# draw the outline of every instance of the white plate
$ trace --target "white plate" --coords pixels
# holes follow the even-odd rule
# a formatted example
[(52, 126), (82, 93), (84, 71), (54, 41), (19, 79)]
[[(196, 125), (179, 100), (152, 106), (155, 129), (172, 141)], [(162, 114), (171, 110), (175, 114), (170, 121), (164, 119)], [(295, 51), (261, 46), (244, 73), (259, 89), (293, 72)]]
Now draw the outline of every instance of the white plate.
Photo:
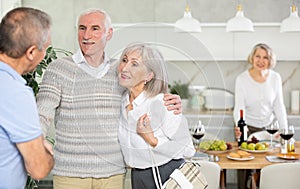
[[(267, 142), (269, 145), (271, 144), (271, 140), (260, 140), (259, 143)], [(280, 141), (273, 139), (272, 143), (274, 144), (272, 145), (280, 143)]]
[(226, 157), (229, 159), (233, 160), (242, 161), (246, 161), (254, 159), (254, 156), (250, 156), (246, 158), (235, 158), (228, 155)]
[(259, 150), (252, 150), (244, 149), (240, 147), (239, 148), (239, 149), (245, 151), (253, 153), (264, 153), (269, 151), (271, 149)]
[(281, 154), (277, 154), (277, 157), (284, 159), (291, 160), (296, 160), (300, 158), (300, 154), (283, 154), (279, 153)]

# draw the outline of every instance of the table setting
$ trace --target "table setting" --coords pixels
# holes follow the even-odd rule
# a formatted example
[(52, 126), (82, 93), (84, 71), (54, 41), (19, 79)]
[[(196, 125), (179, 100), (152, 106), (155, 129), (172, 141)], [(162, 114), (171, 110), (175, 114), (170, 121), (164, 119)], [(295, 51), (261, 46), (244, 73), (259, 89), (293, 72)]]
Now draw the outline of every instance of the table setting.
[(265, 129), (266, 131), (257, 132), (249, 136), (247, 141), (238, 146), (236, 142), (231, 142), (220, 139), (202, 139), (206, 133), (205, 128), (201, 121), (198, 121), (191, 130), (191, 134), (193, 138), (194, 144), (196, 151), (195, 156), (191, 159), (198, 160), (204, 160), (216, 162), (224, 169), (260, 169), (265, 166), (273, 163), (300, 162), (300, 154), (296, 153), (296, 149), (299, 148), (297, 152), (300, 152), (300, 142), (295, 142), (293, 136), (295, 131), (293, 126), (291, 125), (284, 129), (279, 129), (278, 123), (275, 122)]
[(293, 137), (295, 132), (294, 127), (291, 125), (284, 129), (279, 129), (278, 125), (276, 122), (268, 127), (264, 131), (256, 132), (249, 136), (247, 140), (239, 146), (237, 142), (223, 140), (216, 137), (210, 136), (206, 133), (204, 125), (203, 126), (200, 120), (191, 130), (191, 134), (193, 138), (196, 154), (192, 159), (197, 160), (203, 160), (216, 163), (221, 167), (220, 187), (225, 189), (226, 183), (226, 170), (253, 169), (261, 169), (269, 165), (280, 163), (300, 163), (300, 141), (295, 141)]

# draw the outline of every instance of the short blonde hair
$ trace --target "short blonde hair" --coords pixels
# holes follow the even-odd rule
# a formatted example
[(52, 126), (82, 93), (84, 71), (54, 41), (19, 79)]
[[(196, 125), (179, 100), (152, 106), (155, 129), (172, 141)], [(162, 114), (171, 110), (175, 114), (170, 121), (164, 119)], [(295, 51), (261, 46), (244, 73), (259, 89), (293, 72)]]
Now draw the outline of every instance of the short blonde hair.
[(275, 67), (276, 65), (276, 55), (274, 54), (272, 49), (266, 44), (262, 43), (259, 43), (255, 45), (252, 50), (248, 57), (248, 63), (253, 64), (253, 60), (254, 54), (255, 54), (257, 49), (263, 49), (267, 52), (269, 60), (269, 69), (271, 69)]

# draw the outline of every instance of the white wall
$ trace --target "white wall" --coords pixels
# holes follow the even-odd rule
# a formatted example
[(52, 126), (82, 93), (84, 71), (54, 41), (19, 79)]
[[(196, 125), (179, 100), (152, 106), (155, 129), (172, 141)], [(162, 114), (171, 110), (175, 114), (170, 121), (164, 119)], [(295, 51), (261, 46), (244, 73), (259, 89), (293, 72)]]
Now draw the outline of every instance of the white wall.
[[(155, 42), (165, 42), (159, 46), (164, 51), (171, 80), (191, 81), (193, 76), (196, 76), (191, 83), (197, 85), (203, 85), (212, 87), (217, 86), (223, 87), (233, 91), (235, 76), (247, 68), (246, 57), (255, 43), (264, 41), (271, 45), (280, 60), (275, 68), (281, 75), (283, 80), (284, 100), (287, 107), (290, 107), (289, 95), (290, 91), (294, 89), (300, 90), (300, 58), (299, 47), (300, 33), (285, 34), (279, 33), (279, 23), (289, 15), (289, 7), (292, 1), (278, 0), (240, 0), (244, 8), (245, 16), (251, 19), (255, 24), (255, 32), (251, 33), (225, 33), (225, 24), (227, 20), (235, 15), (235, 7), (238, 0), (162, 0), (90, 0), (86, 1), (80, 0), (22, 0), (23, 5), (42, 9), (51, 15), (53, 21), (52, 34), (52, 42), (55, 47), (63, 48), (74, 52), (77, 48), (77, 41), (75, 24), (76, 18), (80, 11), (92, 7), (104, 8), (110, 15), (115, 26), (116, 31), (112, 40), (107, 49), (110, 55), (116, 57), (120, 51), (127, 43), (138, 40), (151, 40)], [(171, 32), (171, 28), (162, 27), (168, 31), (165, 33), (160, 30), (149, 29), (144, 32), (142, 28), (122, 27), (122, 24), (145, 23), (153, 22), (158, 23), (172, 24), (178, 19), (182, 17), (186, 1), (190, 4), (193, 16), (206, 25), (199, 34), (178, 34)], [(222, 137), (232, 137), (232, 132), (227, 128), (227, 132), (222, 134)], [(300, 0), (294, 0), (295, 4), (300, 8)], [(296, 126), (300, 125), (297, 119), (293, 124)], [(0, 0), (1, 4), (10, 0)], [(225, 124), (231, 125), (231, 121)], [(263, 25), (261, 23), (271, 23)]]
[(0, 0), (0, 18), (1, 18), (10, 10), (16, 7), (22, 6), (21, 5), (21, 0)]
[(190, 33), (174, 32), (174, 25), (163, 23), (145, 23), (143, 24), (114, 24), (114, 30), (115, 28), (114, 36), (108, 44), (107, 50), (111, 56), (115, 56), (125, 46), (130, 43), (137, 41), (152, 42), (158, 44), (160, 49), (164, 52), (165, 59), (168, 60), (185, 61), (198, 60), (202, 61), (204, 60), (209, 61), (213, 60), (222, 61), (236, 61), (245, 60), (254, 45), (261, 42), (269, 44), (276, 54), (278, 60), (290, 60), (295, 61), (300, 60), (299, 46), (300, 42), (300, 33), (280, 33), (280, 23), (265, 23), (255, 24), (255, 32), (242, 32), (234, 33), (225, 31), (225, 24), (210, 23), (202, 26), (202, 32), (198, 33)]
[[(203, 23), (225, 23), (228, 19), (234, 16), (236, 11), (235, 8), (238, 1), (234, 0), (227, 1), (213, 0), (191, 0), (187, 1), (167, 0), (150, 0), (91, 0), (87, 1), (77, 0), (69, 0), (65, 1), (57, 0), (44, 0), (40, 1), (34, 0), (23, 0), (22, 2), (24, 6), (30, 6), (42, 9), (51, 15), (53, 20), (53, 32), (52, 39), (54, 46), (64, 48), (73, 51), (77, 48), (75, 23), (76, 21), (76, 17), (81, 10), (92, 7), (103, 8), (110, 14), (113, 23), (117, 24), (124, 23), (147, 23), (151, 22), (162, 23), (175, 23), (175, 21), (183, 16), (184, 8), (187, 2), (190, 4), (193, 16)], [(254, 23), (279, 23), (289, 15), (289, 7), (292, 2), (280, 0), (242, 0), (241, 2), (244, 8), (245, 17), (246, 16), (252, 19)], [(227, 42), (231, 38), (229, 34), (224, 33), (221, 37), (226, 38), (228, 37)], [(197, 36), (212, 34), (211, 32), (207, 33), (205, 30)], [(218, 47), (215, 51), (220, 51), (228, 49), (228, 47), (224, 48)], [(300, 6), (300, 0), (294, 0), (295, 4)], [(256, 32), (255, 31), (253, 37), (258, 37)], [(213, 40), (216, 44), (222, 41)], [(269, 36), (266, 35), (262, 36), (258, 36), (261, 38)], [(237, 34), (243, 37), (243, 34)], [(297, 34), (298, 39), (300, 34)], [(286, 44), (281, 45), (286, 46)]]
[[(202, 79), (207, 79), (212, 87), (215, 85), (233, 90), (234, 82), (236, 75), (247, 68), (246, 58), (253, 45), (258, 42), (267, 42), (274, 50), (280, 60), (275, 70), (279, 72), (283, 79), (283, 86), (285, 103), (288, 108), (290, 106), (290, 91), (294, 89), (300, 89), (299, 63), (300, 57), (299, 49), (300, 39), (300, 33), (279, 33), (279, 26), (280, 22), (289, 15), (289, 7), (292, 2), (279, 0), (241, 0), (245, 15), (253, 20), (255, 24), (255, 32), (251, 33), (225, 33), (225, 22), (235, 15), (235, 7), (238, 1), (202, 0), (189, 0), (193, 16), (202, 22), (204, 25), (201, 33), (195, 34), (182, 34), (174, 33), (172, 29), (167, 25), (173, 23), (178, 19), (182, 17), (186, 1), (162, 0), (100, 0), (91, 0), (87, 1), (75, 0), (62, 1), (60, 0), (45, 0), (41, 1), (33, 0), (22, 0), (23, 6), (29, 6), (41, 9), (50, 14), (53, 20), (52, 35), (52, 41), (54, 46), (66, 49), (74, 52), (77, 48), (77, 41), (75, 23), (76, 17), (81, 10), (92, 7), (104, 8), (111, 16), (113, 23), (115, 23), (115, 32), (112, 40), (108, 45), (108, 54), (116, 57), (122, 48), (127, 44), (133, 41), (140, 40), (154, 41), (160, 44), (168, 63), (171, 81), (180, 79), (189, 81), (193, 75), (199, 73), (193, 81), (193, 84), (200, 84), (209, 85)], [(164, 23), (162, 27), (158, 30), (151, 28), (143, 29), (140, 24), (136, 27), (124, 27), (124, 23), (128, 24), (141, 23), (148, 24), (151, 22), (160, 23)], [(295, 4), (300, 8), (300, 0), (294, 0)], [(1, 2), (7, 2), (10, 0), (1, 0)], [(201, 73), (205, 74), (206, 78), (203, 78)]]
[[(193, 16), (204, 23), (202, 32), (197, 34), (181, 34), (175, 33), (167, 25), (174, 22), (182, 16), (186, 1), (182, 1), (166, 0), (162, 1), (158, 0), (120, 0), (116, 1), (112, 0), (91, 0), (87, 1), (73, 0), (64, 1), (58, 0), (45, 1), (27, 0), (23, 0), (23, 5), (39, 8), (47, 12), (51, 15), (53, 20), (52, 35), (52, 41), (54, 46), (67, 49), (73, 51), (77, 50), (77, 41), (75, 23), (76, 17), (81, 10), (92, 7), (104, 8), (111, 16), (113, 23), (115, 23), (115, 31), (114, 36), (107, 49), (109, 55), (116, 57), (123, 47), (129, 43), (138, 40), (151, 41), (160, 43), (160, 47), (164, 52), (165, 57), (169, 61), (168, 65), (170, 72), (171, 81), (180, 79), (184, 81), (189, 81), (193, 75), (199, 73), (193, 81), (193, 84), (200, 84), (214, 86), (221, 86), (233, 91), (234, 82), (236, 75), (247, 68), (246, 58), (253, 45), (258, 42), (267, 42), (274, 50), (280, 61), (275, 69), (280, 73), (283, 79), (284, 98), (286, 106), (290, 107), (290, 91), (294, 89), (300, 89), (299, 63), (300, 57), (299, 49), (300, 39), (300, 33), (279, 33), (279, 24), (283, 19), (289, 15), (289, 7), (292, 2), (279, 0), (262, 0), (240, 1), (243, 5), (245, 15), (253, 20), (255, 24), (255, 32), (251, 33), (225, 33), (225, 22), (235, 14), (235, 8), (237, 1), (203, 0), (193, 0), (188, 1), (191, 7)], [(140, 26), (149, 24), (149, 22), (164, 23), (159, 30), (142, 27)], [(128, 23), (145, 23), (129, 27)], [(300, 0), (295, 0), (295, 4), (300, 7)]]

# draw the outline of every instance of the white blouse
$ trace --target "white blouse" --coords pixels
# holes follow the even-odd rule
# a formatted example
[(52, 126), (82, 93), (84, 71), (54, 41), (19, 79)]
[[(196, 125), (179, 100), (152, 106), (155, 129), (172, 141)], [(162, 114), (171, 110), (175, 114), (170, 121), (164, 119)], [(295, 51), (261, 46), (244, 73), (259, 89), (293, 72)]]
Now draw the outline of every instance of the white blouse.
[[(138, 168), (146, 168), (154, 166), (154, 165), (159, 166), (168, 162), (172, 159), (176, 159), (193, 156), (195, 152), (190, 133), (189, 134), (188, 125), (186, 119), (183, 115), (175, 115), (172, 111), (168, 111), (164, 104), (163, 99), (164, 95), (160, 94), (152, 98), (145, 98), (145, 95), (143, 91), (133, 102), (133, 110), (127, 112), (126, 108), (129, 103), (129, 96), (127, 92), (122, 99), (121, 116), (118, 136), (125, 162), (128, 166)], [(136, 131), (138, 118), (147, 113), (150, 113), (150, 124), (153, 130), (155, 136), (158, 140), (158, 144), (153, 149)], [(154, 158), (151, 158), (150, 150), (153, 152)]]
[(253, 126), (259, 127), (263, 127), (269, 125), (273, 121), (275, 117), (279, 122), (281, 128), (287, 128), (287, 116), (285, 106), (283, 100), (282, 87), (282, 83), (280, 75), (272, 70), (269, 70), (269, 74), (265, 82), (261, 83), (255, 81), (250, 75), (248, 70), (246, 70), (237, 77), (235, 87), (235, 97), (234, 118), (236, 125), (239, 119), (239, 110), (242, 109), (244, 110), (244, 118), (247, 124)]

